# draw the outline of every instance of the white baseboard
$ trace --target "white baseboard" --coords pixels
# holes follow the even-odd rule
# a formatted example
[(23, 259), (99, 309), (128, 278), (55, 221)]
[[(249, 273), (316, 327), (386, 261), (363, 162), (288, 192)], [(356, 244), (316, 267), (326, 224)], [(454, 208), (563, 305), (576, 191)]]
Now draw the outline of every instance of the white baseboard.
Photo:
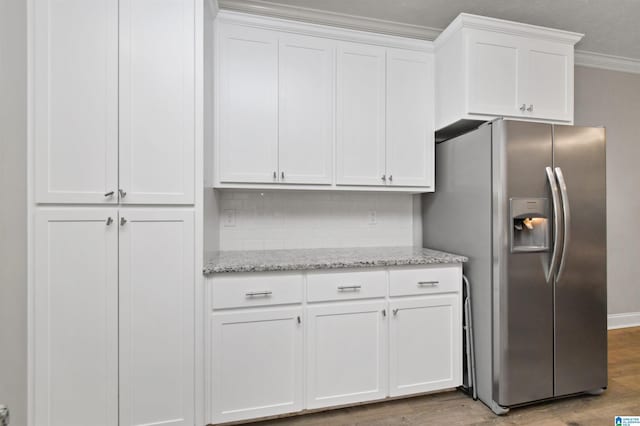
[(615, 329), (640, 326), (640, 312), (629, 312), (631, 313), (611, 314), (608, 315), (608, 329)]

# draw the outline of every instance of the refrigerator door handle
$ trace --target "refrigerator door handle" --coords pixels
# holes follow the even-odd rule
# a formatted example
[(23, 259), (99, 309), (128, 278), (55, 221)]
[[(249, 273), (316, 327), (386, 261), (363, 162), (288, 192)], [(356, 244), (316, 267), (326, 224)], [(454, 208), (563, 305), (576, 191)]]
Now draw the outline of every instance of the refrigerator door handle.
[(555, 177), (551, 167), (546, 167), (545, 169), (548, 181), (551, 189), (553, 206), (553, 218), (554, 226), (553, 235), (554, 239), (553, 246), (553, 250), (551, 260), (546, 278), (548, 284), (551, 281), (558, 262), (559, 248), (559, 232), (561, 224), (559, 215), (560, 201), (560, 197)]
[(571, 218), (568, 194), (566, 182), (562, 171), (560, 167), (555, 167), (555, 173), (559, 186), (562, 199), (562, 205), (564, 217), (563, 236), (563, 246), (561, 259), (556, 278), (556, 281), (559, 281), (564, 269), (566, 256), (570, 239), (570, 230)]

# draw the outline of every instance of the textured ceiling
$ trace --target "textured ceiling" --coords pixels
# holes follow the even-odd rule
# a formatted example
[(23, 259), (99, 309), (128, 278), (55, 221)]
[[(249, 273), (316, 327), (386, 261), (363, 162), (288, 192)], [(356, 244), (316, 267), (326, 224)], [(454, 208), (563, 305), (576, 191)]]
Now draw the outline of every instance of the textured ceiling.
[(315, 9), (443, 29), (460, 13), (464, 12), (584, 33), (585, 37), (576, 47), (582, 50), (640, 59), (640, 0), (264, 0), (269, 2)]

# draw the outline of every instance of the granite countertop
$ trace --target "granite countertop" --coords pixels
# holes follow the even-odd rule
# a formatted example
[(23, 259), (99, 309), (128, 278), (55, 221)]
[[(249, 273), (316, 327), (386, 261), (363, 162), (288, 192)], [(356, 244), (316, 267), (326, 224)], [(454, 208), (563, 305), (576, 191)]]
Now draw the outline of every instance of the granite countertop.
[(212, 252), (206, 257), (203, 274), (238, 272), (282, 271), (299, 270), (329, 269), (386, 266), (464, 263), (468, 261), (467, 257), (430, 249), (417, 247), (367, 247), (363, 248), (332, 248), (310, 249), (266, 250), (236, 251), (224, 251)]

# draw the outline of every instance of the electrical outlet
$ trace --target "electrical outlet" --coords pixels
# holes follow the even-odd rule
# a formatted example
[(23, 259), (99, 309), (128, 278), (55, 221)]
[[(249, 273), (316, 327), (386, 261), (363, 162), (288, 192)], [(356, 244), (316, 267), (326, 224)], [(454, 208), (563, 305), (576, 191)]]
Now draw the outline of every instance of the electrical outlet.
[(236, 210), (234, 209), (227, 209), (223, 211), (223, 226), (226, 227), (235, 227), (236, 225)]
[(376, 225), (377, 221), (377, 214), (375, 210), (372, 210), (368, 212), (368, 224), (371, 225)]

